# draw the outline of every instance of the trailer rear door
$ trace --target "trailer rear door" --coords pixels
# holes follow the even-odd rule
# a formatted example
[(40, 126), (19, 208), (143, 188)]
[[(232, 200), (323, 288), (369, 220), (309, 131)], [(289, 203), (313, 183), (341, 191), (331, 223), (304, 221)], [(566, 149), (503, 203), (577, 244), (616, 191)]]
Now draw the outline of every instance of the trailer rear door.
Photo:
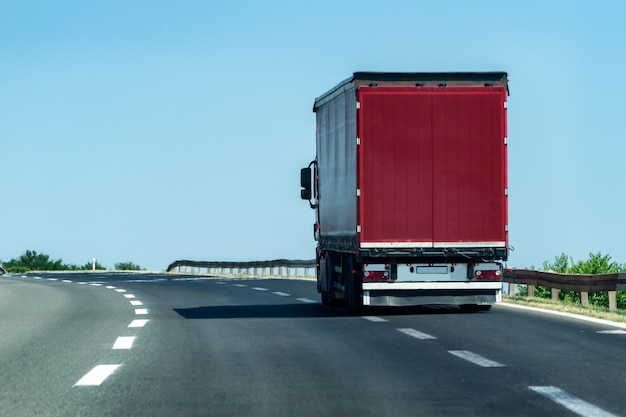
[(360, 87), (358, 95), (360, 108), (358, 112), (359, 164), (358, 170), (360, 243), (361, 247), (504, 247), (507, 241), (506, 152), (506, 91), (500, 87), (449, 87), (433, 88), (403, 87)]

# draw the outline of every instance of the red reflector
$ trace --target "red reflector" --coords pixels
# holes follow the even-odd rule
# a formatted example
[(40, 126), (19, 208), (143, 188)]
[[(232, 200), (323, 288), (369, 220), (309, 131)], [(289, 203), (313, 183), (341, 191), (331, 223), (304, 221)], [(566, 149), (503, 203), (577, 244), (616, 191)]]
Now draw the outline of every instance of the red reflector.
[(389, 273), (386, 271), (365, 271), (364, 273), (363, 280), (366, 281), (381, 281), (388, 280), (389, 278)]
[(501, 271), (499, 270), (477, 270), (475, 273), (476, 278), (479, 279), (493, 279), (497, 280), (501, 279)]

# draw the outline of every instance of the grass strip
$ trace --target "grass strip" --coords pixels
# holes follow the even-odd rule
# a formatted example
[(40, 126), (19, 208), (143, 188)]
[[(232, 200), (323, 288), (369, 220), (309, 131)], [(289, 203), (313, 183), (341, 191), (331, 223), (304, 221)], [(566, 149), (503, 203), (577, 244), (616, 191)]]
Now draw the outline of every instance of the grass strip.
[(602, 319), (622, 323), (626, 323), (626, 311), (622, 310), (610, 310), (607, 308), (593, 305), (585, 306), (568, 302), (534, 297), (518, 296), (510, 296), (505, 294), (502, 301), (509, 303), (541, 308), (555, 311), (564, 312)]

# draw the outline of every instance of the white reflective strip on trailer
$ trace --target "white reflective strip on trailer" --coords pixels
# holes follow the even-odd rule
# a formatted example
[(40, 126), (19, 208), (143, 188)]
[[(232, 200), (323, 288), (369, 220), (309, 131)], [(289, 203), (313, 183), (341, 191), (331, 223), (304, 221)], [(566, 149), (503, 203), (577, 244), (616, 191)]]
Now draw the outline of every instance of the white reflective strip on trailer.
[(483, 242), (361, 242), (359, 247), (365, 249), (372, 248), (469, 248), (492, 247), (506, 247), (506, 242), (502, 241), (487, 241)]
[(478, 282), (474, 281), (472, 282), (387, 282), (363, 283), (363, 290), (419, 290), (426, 289), (449, 290), (500, 290), (502, 287), (502, 283), (498, 281), (496, 282)]
[(433, 245), (434, 248), (469, 248), (492, 247), (506, 247), (506, 243), (503, 241), (488, 241), (486, 242), (434, 242)]
[(370, 248), (433, 248), (433, 242), (361, 242), (359, 247), (365, 249)]

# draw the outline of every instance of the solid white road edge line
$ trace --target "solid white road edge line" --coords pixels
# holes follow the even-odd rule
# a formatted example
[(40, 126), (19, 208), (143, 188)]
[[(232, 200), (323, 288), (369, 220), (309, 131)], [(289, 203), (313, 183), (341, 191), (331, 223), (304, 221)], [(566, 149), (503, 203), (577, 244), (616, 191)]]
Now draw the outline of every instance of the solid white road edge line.
[(578, 398), (559, 388), (552, 386), (530, 386), (529, 388), (534, 391), (561, 405), (571, 411), (583, 417), (616, 417), (615, 415)]
[(405, 334), (418, 339), (423, 340), (430, 340), (435, 339), (437, 338), (433, 336), (416, 330), (411, 328), (398, 328), (397, 330)]
[(138, 320), (133, 320), (129, 325), (128, 327), (131, 328), (141, 328), (145, 326), (149, 320), (147, 319), (136, 319)]
[(79, 380), (74, 386), (98, 386), (102, 384), (115, 370), (121, 366), (121, 364), (112, 364), (108, 365), (99, 365), (94, 368)]
[(127, 337), (119, 337), (117, 338), (115, 343), (114, 344), (113, 349), (131, 349), (135, 339), (135, 336), (129, 336)]
[(498, 303), (498, 306), (502, 306), (510, 308), (533, 311), (565, 317), (594, 323), (626, 329), (626, 323), (619, 323), (607, 320), (584, 316), (576, 314), (556, 311), (539, 308), (537, 307), (525, 306), (509, 303)]
[(482, 367), (504, 367), (505, 365), (488, 359), (470, 351), (464, 351), (460, 350), (458, 351), (447, 351), (453, 355)]
[(622, 335), (626, 334), (626, 330), (616, 329), (615, 330), (611, 330), (597, 331), (597, 333), (602, 334), (613, 334)]

